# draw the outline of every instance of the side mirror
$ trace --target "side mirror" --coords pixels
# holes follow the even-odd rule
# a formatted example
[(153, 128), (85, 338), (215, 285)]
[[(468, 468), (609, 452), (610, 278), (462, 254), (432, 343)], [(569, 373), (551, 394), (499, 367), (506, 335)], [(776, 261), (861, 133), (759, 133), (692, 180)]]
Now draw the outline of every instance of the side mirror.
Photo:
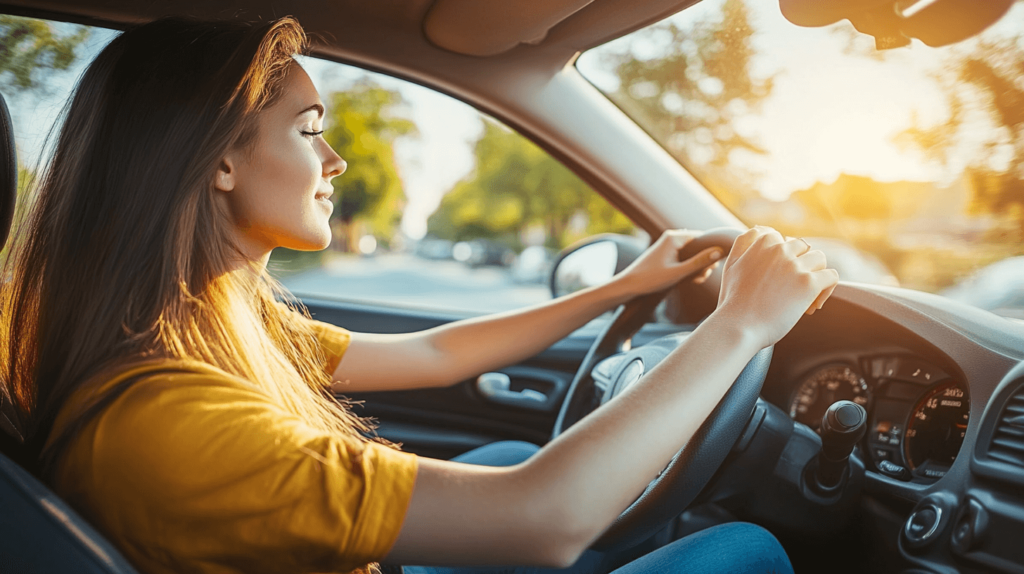
[(605, 284), (617, 273), (623, 270), (643, 253), (645, 246), (643, 242), (636, 238), (618, 234), (602, 234), (581, 241), (568, 247), (559, 254), (552, 269), (550, 285), (553, 297), (558, 297), (591, 287)]

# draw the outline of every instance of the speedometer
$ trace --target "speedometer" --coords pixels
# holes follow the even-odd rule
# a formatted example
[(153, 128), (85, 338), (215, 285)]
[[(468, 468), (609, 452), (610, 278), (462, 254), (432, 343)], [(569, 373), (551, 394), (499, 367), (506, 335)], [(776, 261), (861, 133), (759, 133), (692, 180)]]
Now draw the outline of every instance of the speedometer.
[(964, 440), (969, 418), (969, 399), (963, 385), (956, 381), (950, 380), (931, 389), (916, 404), (907, 423), (906, 439), (904, 443), (906, 461), (910, 469), (917, 475), (932, 478), (938, 478), (944, 475), (958, 454)]
[(801, 383), (791, 398), (789, 411), (790, 417), (816, 430), (819, 428), (823, 416), (828, 407), (840, 400), (849, 400), (867, 408), (870, 401), (870, 394), (864, 379), (851, 367), (844, 365), (832, 365), (820, 369), (814, 372)]

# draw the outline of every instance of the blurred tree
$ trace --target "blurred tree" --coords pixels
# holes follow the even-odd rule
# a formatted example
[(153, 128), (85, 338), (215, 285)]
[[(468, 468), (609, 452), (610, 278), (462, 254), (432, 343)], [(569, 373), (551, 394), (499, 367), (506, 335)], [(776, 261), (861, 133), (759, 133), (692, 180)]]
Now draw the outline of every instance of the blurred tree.
[[(897, 136), (898, 142), (915, 147), (932, 159), (953, 169), (964, 170), (971, 184), (973, 195), (972, 210), (978, 213), (1014, 218), (1021, 239), (1024, 239), (1024, 75), (1024, 36), (992, 40), (979, 40), (967, 53), (962, 53), (945, 67), (939, 78), (949, 98), (949, 113), (944, 122), (923, 127), (916, 117), (909, 127)], [(979, 124), (976, 111), (988, 120)], [(971, 154), (964, 158), (965, 151)]]
[(844, 219), (867, 221), (891, 219), (892, 213), (892, 196), (902, 190), (906, 183), (884, 183), (875, 181), (869, 177), (846, 174), (839, 175), (835, 181), (829, 184), (817, 182), (812, 187), (794, 192), (790, 198), (808, 210), (814, 220), (822, 221), (827, 225), (833, 225)]
[(39, 81), (35, 72), (40, 69), (65, 70), (73, 63), (77, 56), (77, 50), (88, 37), (90, 30), (84, 26), (68, 26), (69, 32), (62, 34), (57, 31), (57, 25), (47, 21), (8, 15), (0, 15), (0, 89), (19, 91), (37, 89), (43, 86)]
[(603, 55), (609, 68), (614, 70), (620, 82), (619, 90), (609, 97), (633, 117), (685, 165), (700, 165), (704, 182), (729, 208), (746, 199), (755, 176), (743, 164), (742, 153), (761, 155), (767, 154), (753, 138), (742, 134), (737, 120), (756, 111), (773, 90), (773, 78), (756, 78), (752, 72), (752, 61), (756, 53), (752, 41), (755, 30), (750, 26), (750, 16), (744, 0), (725, 0), (721, 7), (721, 20), (705, 19), (684, 27), (670, 20), (632, 35), (626, 50)]
[(346, 173), (334, 179), (335, 221), (339, 223), (340, 236), (334, 239), (344, 251), (353, 251), (359, 238), (354, 236), (364, 228), (386, 242), (390, 239), (400, 221), (405, 199), (402, 184), (395, 160), (393, 146), (398, 138), (417, 134), (417, 128), (413, 122), (397, 115), (395, 110), (404, 104), (399, 92), (386, 89), (365, 78), (348, 90), (331, 94), (324, 138), (349, 163)]
[[(630, 233), (633, 229), (631, 222), (611, 206), (573, 173), (538, 147), (520, 135), (494, 122), (484, 121), (483, 133), (474, 148), (475, 170), (445, 195), (436, 211), (428, 218), (428, 233), (441, 238), (458, 241), (480, 238), (498, 239), (511, 246), (518, 247), (524, 230), (538, 225), (544, 229), (547, 246), (558, 249), (583, 235), (604, 232)], [(585, 222), (584, 229), (573, 229), (573, 219)]]
[[(16, 16), (0, 15), (0, 91), (9, 97), (15, 94), (46, 89), (46, 85), (36, 72), (49, 70), (62, 71), (68, 69), (77, 57), (79, 48), (89, 35), (90, 31), (86, 26), (59, 25), (46, 21)], [(35, 173), (22, 165), (19, 157), (17, 199), (14, 226), (18, 225), (27, 211), (27, 198), (35, 181)], [(5, 259), (12, 241), (0, 252), (0, 260)]]

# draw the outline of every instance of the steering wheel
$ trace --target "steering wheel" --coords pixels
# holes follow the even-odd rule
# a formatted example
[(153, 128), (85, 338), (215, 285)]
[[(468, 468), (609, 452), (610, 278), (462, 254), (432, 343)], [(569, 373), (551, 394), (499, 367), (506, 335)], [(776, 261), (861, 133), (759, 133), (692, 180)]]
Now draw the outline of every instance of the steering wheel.
[[(720, 402), (691, 439), (672, 459), (667, 466), (636, 500), (620, 515), (591, 547), (598, 550), (609, 551), (629, 548), (647, 539), (691, 504), (710, 481), (741, 435), (752, 414), (769, 367), (773, 346), (756, 353)], [(666, 293), (660, 292), (639, 297), (619, 307), (607, 325), (595, 340), (575, 376), (556, 420), (552, 438), (556, 437), (636, 380), (681, 343), (685, 336), (673, 335), (625, 352), (625, 345), (646, 322)], [(715, 228), (689, 241), (679, 254), (679, 260), (685, 260), (710, 247), (719, 246), (727, 253), (741, 231), (730, 228)], [(604, 389), (596, 384), (593, 374), (596, 365), (615, 354), (622, 358), (612, 368)]]

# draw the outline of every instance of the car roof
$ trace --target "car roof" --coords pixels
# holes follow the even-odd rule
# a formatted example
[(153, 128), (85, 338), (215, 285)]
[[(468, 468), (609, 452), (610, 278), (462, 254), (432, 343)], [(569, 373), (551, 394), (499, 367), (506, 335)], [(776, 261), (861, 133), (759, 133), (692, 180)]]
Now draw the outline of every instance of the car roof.
[[(232, 1), (202, 0), (140, 2), (136, 0), (8, 0), (0, 4), (7, 13), (50, 18), (120, 28), (166, 16), (182, 15), (206, 19), (242, 18), (255, 21), (272, 19), (285, 15), (294, 15), (314, 38), (317, 53), (325, 56), (376, 64), (389, 68), (406, 68), (429, 71), (443, 77), (442, 71), (474, 70), (486, 61), (488, 66), (515, 67), (519, 61), (536, 70), (540, 61), (557, 70), (573, 60), (576, 54), (664, 18), (699, 0), (508, 0), (501, 2), (473, 2), (473, 16), (458, 19), (467, 2), (456, 0), (332, 0), (328, 2), (267, 0)], [(546, 29), (544, 38), (530, 44), (513, 42), (495, 46), (495, 34), (505, 38), (524, 38), (537, 35), (529, 29)]]

